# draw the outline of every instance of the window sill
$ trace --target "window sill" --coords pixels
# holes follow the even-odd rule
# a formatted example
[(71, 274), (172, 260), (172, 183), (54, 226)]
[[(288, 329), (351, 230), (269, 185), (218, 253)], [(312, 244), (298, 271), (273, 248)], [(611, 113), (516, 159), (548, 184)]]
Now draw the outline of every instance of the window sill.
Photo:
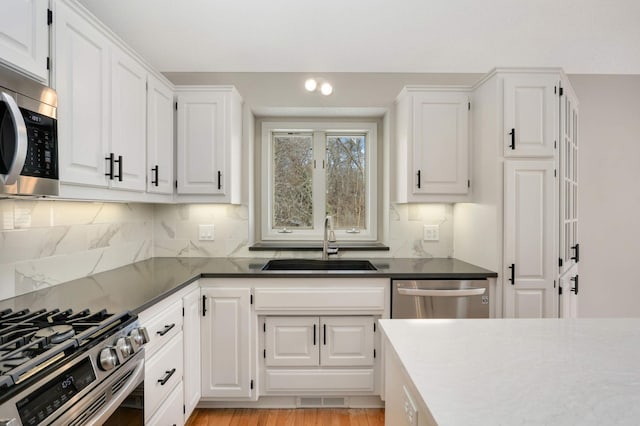
[[(249, 247), (249, 251), (261, 251), (284, 250), (309, 251), (322, 251), (322, 242), (288, 241), (277, 242), (273, 241), (264, 242), (258, 242)], [(381, 243), (373, 242), (338, 242), (337, 245), (340, 251), (389, 251), (389, 247)]]

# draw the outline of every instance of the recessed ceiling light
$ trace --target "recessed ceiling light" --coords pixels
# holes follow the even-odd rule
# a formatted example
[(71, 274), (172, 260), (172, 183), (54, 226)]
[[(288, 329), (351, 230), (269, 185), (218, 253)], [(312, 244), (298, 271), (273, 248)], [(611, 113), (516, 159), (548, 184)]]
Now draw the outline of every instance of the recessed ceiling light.
[(322, 84), (320, 90), (323, 95), (327, 96), (333, 93), (333, 88), (331, 84), (326, 82)]
[(305, 89), (310, 92), (311, 92), (315, 91), (317, 87), (317, 83), (316, 80), (311, 78), (312, 79), (307, 79), (305, 82)]

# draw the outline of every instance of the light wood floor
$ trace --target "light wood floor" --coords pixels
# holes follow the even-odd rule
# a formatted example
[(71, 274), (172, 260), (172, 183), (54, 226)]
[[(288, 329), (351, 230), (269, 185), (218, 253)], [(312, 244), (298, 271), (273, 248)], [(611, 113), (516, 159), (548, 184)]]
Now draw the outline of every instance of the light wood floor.
[(187, 426), (224, 426), (228, 425), (239, 426), (384, 426), (384, 409), (335, 409), (324, 408), (320, 409), (196, 409), (187, 422)]

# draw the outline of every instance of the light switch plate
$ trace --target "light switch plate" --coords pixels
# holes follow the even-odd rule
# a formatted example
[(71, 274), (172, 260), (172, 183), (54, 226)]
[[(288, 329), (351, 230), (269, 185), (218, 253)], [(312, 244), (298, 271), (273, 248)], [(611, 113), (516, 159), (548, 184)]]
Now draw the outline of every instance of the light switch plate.
[(200, 241), (213, 241), (214, 239), (214, 225), (212, 224), (200, 224), (199, 227), (199, 232), (198, 237)]
[(423, 240), (426, 241), (439, 241), (439, 225), (424, 225), (423, 230)]

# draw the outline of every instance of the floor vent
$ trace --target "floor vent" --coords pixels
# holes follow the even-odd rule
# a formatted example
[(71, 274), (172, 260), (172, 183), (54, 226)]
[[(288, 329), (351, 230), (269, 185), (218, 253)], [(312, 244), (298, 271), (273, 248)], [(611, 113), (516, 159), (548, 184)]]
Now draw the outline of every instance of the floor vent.
[(346, 399), (343, 397), (302, 397), (297, 399), (297, 407), (302, 408), (310, 408), (333, 407), (346, 407)]

